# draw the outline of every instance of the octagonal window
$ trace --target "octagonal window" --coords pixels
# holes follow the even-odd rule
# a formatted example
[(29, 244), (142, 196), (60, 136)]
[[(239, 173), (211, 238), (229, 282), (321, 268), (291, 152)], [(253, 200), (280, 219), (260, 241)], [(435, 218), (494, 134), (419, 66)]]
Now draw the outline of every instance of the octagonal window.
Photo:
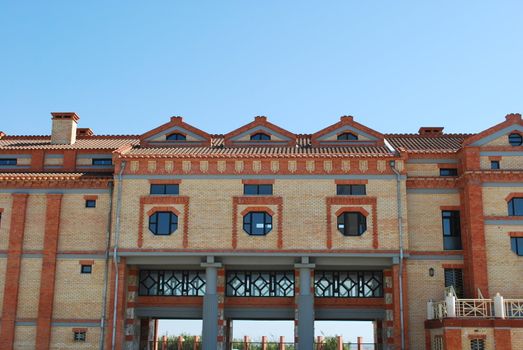
[(178, 224), (178, 216), (171, 212), (166, 212), (160, 211), (156, 212), (149, 217), (149, 229), (153, 234), (158, 235), (169, 235), (176, 231)]
[(272, 217), (269, 213), (265, 212), (250, 212), (243, 216), (243, 227), (244, 231), (251, 235), (265, 235), (272, 230)]
[(363, 234), (367, 229), (366, 217), (359, 212), (344, 212), (338, 216), (337, 221), (338, 230), (345, 236), (359, 236)]
[(511, 133), (509, 136), (509, 144), (512, 146), (521, 146), (523, 143), (523, 138), (520, 134), (516, 133)]

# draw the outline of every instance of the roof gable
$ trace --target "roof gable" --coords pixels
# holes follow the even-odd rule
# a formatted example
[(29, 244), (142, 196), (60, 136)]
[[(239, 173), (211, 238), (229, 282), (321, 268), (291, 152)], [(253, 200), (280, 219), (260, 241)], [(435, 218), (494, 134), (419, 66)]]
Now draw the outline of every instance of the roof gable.
[(464, 146), (473, 146), (478, 147), (492, 145), (503, 145), (508, 146), (508, 140), (499, 144), (496, 141), (513, 132), (517, 132), (523, 134), (523, 122), (520, 114), (508, 114), (505, 121), (496, 125), (477, 134), (469, 138), (464, 142)]
[[(224, 145), (228, 147), (235, 146), (254, 146), (258, 145), (269, 146), (294, 146), (296, 143), (296, 135), (278, 126), (267, 121), (266, 116), (256, 116), (254, 121), (228, 133), (224, 135)], [(269, 140), (252, 140), (251, 137), (257, 134), (263, 134), (268, 136)]]
[[(315, 147), (329, 145), (384, 145), (384, 135), (359, 123), (355, 122), (353, 116), (341, 116), (340, 121), (321, 130), (315, 133), (311, 137), (311, 144)], [(357, 136), (357, 140), (338, 140), (338, 136), (345, 133), (350, 133)]]
[[(211, 136), (205, 132), (184, 122), (182, 117), (175, 116), (171, 118), (169, 122), (147, 132), (140, 136), (140, 144), (142, 147), (155, 146), (169, 147), (170, 146), (211, 146)], [(182, 141), (178, 140), (176, 141), (167, 139), (168, 136), (174, 134), (182, 134), (186, 139)]]

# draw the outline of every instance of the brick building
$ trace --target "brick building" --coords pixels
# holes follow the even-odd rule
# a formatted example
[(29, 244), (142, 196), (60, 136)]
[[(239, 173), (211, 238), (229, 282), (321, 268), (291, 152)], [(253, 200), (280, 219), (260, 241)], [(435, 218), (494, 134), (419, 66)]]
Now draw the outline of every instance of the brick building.
[(260, 118), (224, 135), (209, 134), (177, 117), (141, 135), (100, 136), (87, 128), (77, 128), (79, 117), (74, 113), (52, 113), (52, 136), (13, 136), (0, 132), (0, 349), (144, 349), (154, 337), (157, 318), (203, 319), (203, 349), (227, 349), (235, 319), (295, 320), (295, 340), (300, 350), (313, 348), (314, 320), (369, 320), (375, 324), (375, 342), (385, 349), (523, 349), (523, 299), (523, 227), (523, 123), (519, 114), (508, 114), (504, 121), (478, 134), (445, 134), (442, 127), (421, 128), (418, 134), (382, 134), (347, 117), (313, 134), (295, 134)]

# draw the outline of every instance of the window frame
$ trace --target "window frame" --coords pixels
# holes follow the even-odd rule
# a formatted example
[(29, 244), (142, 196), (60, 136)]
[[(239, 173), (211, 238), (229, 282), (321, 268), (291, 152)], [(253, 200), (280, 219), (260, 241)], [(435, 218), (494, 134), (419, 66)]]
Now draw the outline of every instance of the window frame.
[[(249, 196), (254, 195), (258, 196), (261, 195), (265, 195), (269, 196), (273, 195), (273, 184), (244, 184), (244, 187), (243, 194)], [(268, 191), (264, 191), (267, 193), (263, 193), (262, 189), (266, 189)], [(255, 191), (248, 191), (248, 189), (252, 189)], [(253, 193), (247, 193), (249, 192), (255, 192)]]
[(470, 339), (470, 350), (485, 350), (486, 346), (485, 343), (485, 339), (481, 338), (474, 338)]
[(85, 202), (85, 208), (96, 208), (97, 201), (94, 199), (86, 199)]
[[(362, 213), (358, 211), (344, 211), (337, 216), (337, 223), (336, 225), (339, 232), (343, 235), (349, 237), (356, 237), (361, 236), (368, 230), (367, 223), (367, 217)], [(350, 216), (355, 215), (357, 216), (357, 223), (356, 225), (357, 229), (356, 234), (351, 233)], [(343, 224), (343, 228), (339, 227)]]
[(73, 331), (73, 341), (76, 342), (86, 342), (86, 336), (87, 332), (85, 331)]
[[(249, 211), (243, 215), (243, 229), (248, 235), (253, 236), (264, 236), (271, 232), (273, 228), (273, 223), (272, 225), (273, 220), (272, 215), (266, 211)], [(253, 222), (253, 217), (259, 215), (263, 215), (263, 231), (259, 233), (255, 230), (261, 229), (258, 227), (254, 227), (260, 224), (259, 222)]]
[(490, 163), (490, 169), (493, 170), (500, 170), (500, 161), (498, 160), (491, 160)]
[[(367, 194), (366, 189), (366, 185), (364, 184), (337, 184), (336, 187), (336, 195), (340, 196), (349, 195), (353, 195), (364, 196)], [(363, 188), (363, 193), (355, 193), (358, 188), (360, 189)], [(342, 193), (347, 191), (342, 190), (348, 188), (348, 193)]]
[[(156, 211), (150, 215), (149, 214), (149, 219), (148, 228), (151, 233), (157, 236), (168, 236), (174, 233), (178, 228), (178, 215), (171, 211)], [(169, 223), (160, 224), (159, 219), (165, 215), (169, 215)], [(169, 225), (168, 232), (159, 230), (162, 225)]]
[(457, 177), (458, 175), (458, 169), (456, 168), (440, 168), (439, 171), (440, 176), (445, 177)]
[[(178, 132), (174, 132), (166, 136), (166, 141), (179, 141), (177, 142), (183, 141), (187, 141), (187, 139), (186, 135), (183, 134)], [(171, 137), (175, 137), (176, 138), (171, 138)]]
[(523, 256), (523, 237), (510, 237), (511, 239), (511, 250), (518, 256)]
[(16, 166), (17, 164), (18, 159), (16, 158), (0, 158), (0, 166)]
[[(446, 288), (452, 286), (456, 293), (457, 298), (464, 298), (464, 283), (463, 268), (444, 268), (444, 284)], [(447, 283), (452, 282), (454, 283)]]
[[(462, 250), (461, 231), (461, 219), (459, 210), (441, 210), (442, 225), (442, 229), (444, 250)], [(456, 244), (457, 241), (460, 244)], [(445, 223), (448, 222), (448, 225)]]
[[(179, 184), (165, 184), (151, 183), (150, 186), (150, 190), (149, 194), (152, 195), (179, 195)], [(153, 193), (153, 188), (160, 189), (160, 191), (157, 191), (162, 193)], [(173, 192), (169, 193), (168, 189), (175, 189)]]
[(82, 264), (81, 266), (80, 273), (83, 274), (92, 274), (92, 265), (90, 264)]
[(358, 141), (359, 139), (358, 135), (355, 134), (351, 132), (344, 132), (338, 135), (337, 136), (337, 141)]
[[(507, 204), (508, 206), (508, 216), (523, 216), (523, 197), (514, 197), (509, 200)], [(521, 207), (519, 209), (516, 205), (517, 202)]]
[(258, 132), (256, 133), (251, 135), (250, 138), (251, 141), (270, 141), (271, 139), (271, 135), (268, 134), (263, 132)]
[(92, 166), (111, 166), (113, 165), (112, 158), (92, 158)]
[[(523, 145), (523, 137), (521, 134), (517, 133), (510, 133), (508, 137), (508, 142), (511, 146), (516, 147)], [(516, 139), (517, 139), (517, 141), (513, 140)]]

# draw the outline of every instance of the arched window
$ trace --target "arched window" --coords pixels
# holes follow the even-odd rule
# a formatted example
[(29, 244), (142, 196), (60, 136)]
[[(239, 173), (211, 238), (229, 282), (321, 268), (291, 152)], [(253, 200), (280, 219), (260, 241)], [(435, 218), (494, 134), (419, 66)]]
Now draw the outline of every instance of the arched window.
[(344, 212), (337, 217), (337, 221), (338, 229), (343, 235), (348, 236), (359, 236), (363, 234), (367, 229), (366, 217), (359, 212)]
[(171, 212), (156, 212), (149, 217), (149, 229), (153, 234), (158, 235), (169, 235), (176, 231), (178, 224), (178, 216)]
[(182, 134), (178, 133), (174, 133), (169, 135), (166, 137), (166, 140), (173, 141), (186, 141), (186, 136)]
[(340, 134), (337, 136), (337, 140), (342, 141), (353, 141), (358, 140), (358, 136), (354, 134), (349, 132), (345, 132), (345, 133)]
[(271, 140), (271, 139), (270, 135), (263, 133), (257, 133), (252, 135), (251, 134), (250, 140), (260, 141), (264, 141)]
[(511, 133), (509, 136), (509, 144), (512, 146), (521, 146), (523, 143), (523, 138), (520, 134), (516, 133)]
[(243, 227), (244, 231), (251, 235), (265, 235), (272, 230), (272, 216), (266, 212), (250, 212), (245, 214), (243, 218)]

